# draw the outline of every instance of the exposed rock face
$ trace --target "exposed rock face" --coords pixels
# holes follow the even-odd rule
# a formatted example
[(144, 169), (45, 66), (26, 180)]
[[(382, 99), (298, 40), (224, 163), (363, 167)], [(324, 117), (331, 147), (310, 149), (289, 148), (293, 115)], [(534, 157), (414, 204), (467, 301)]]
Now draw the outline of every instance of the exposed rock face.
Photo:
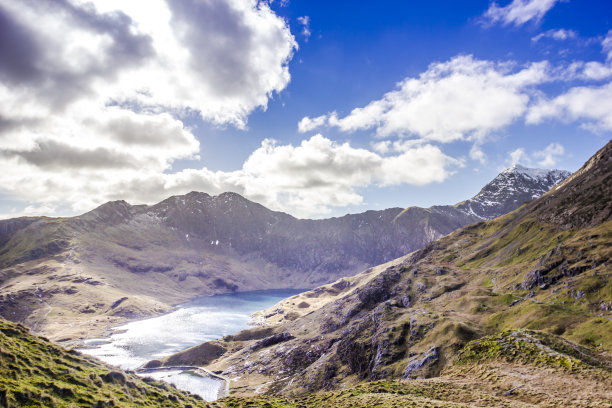
[(517, 208), (524, 203), (539, 197), (548, 191), (554, 186), (570, 176), (571, 172), (560, 170), (546, 170), (529, 168), (516, 164), (501, 173), (489, 183), (473, 198), (457, 205), (457, 208), (468, 214), (472, 214), (482, 219), (492, 219), (507, 213)]
[(417, 373), (427, 366), (435, 364), (439, 358), (438, 350), (436, 346), (432, 346), (431, 348), (421, 355), (411, 360), (406, 367), (402, 376), (403, 379), (412, 379), (417, 377)]

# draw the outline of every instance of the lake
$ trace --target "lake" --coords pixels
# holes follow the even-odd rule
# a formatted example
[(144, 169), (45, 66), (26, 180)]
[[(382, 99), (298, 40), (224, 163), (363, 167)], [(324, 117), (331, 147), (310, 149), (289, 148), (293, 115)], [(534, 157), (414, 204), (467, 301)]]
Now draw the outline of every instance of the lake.
[[(84, 343), (89, 347), (79, 350), (123, 369), (136, 369), (148, 361), (165, 357), (195, 345), (249, 328), (247, 324), (251, 319), (250, 314), (269, 307), (281, 300), (301, 292), (301, 290), (291, 290), (283, 289), (226, 294), (199, 298), (181, 305), (171, 313), (148, 319), (136, 321), (114, 328), (115, 333), (109, 338), (88, 340)], [(180, 373), (166, 374), (161, 373), (155, 377), (174, 383), (177, 387), (197, 393), (209, 401), (215, 399), (220, 381), (204, 377), (194, 386), (192, 377), (188, 378)], [(180, 384), (189, 384), (182, 388)], [(203, 390), (198, 391), (201, 385)]]

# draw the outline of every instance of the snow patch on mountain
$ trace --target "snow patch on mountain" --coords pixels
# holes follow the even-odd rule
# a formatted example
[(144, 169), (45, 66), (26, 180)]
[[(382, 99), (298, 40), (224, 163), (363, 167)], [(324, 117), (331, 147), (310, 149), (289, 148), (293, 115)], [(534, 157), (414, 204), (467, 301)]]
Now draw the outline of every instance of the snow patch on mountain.
[(555, 185), (569, 177), (572, 173), (562, 170), (551, 170), (530, 168), (517, 164), (502, 172), (489, 183), (473, 198), (458, 204), (457, 208), (465, 213), (484, 220), (491, 219), (504, 214), (531, 200), (539, 197), (548, 191)]

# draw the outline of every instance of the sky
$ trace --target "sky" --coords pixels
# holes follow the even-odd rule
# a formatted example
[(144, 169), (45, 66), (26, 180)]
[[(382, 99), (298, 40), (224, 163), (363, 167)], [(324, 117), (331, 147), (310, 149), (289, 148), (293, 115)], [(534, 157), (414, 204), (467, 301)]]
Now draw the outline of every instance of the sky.
[(29, 215), (68, 216), (80, 214), (110, 200), (152, 204), (171, 196), (199, 190), (214, 195), (231, 190), (263, 205), (303, 218), (322, 218), (385, 208), (453, 204), (473, 196), (500, 171), (516, 163), (531, 167), (575, 170), (610, 140), (612, 132), (612, 2), (604, 0), (419, 1), (203, 0), (0, 0), (0, 219)]

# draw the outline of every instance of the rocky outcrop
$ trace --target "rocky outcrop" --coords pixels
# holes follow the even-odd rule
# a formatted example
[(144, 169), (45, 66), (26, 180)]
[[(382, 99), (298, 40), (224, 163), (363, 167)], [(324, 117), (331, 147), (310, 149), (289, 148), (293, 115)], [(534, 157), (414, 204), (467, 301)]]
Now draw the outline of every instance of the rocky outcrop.
[[(435, 364), (439, 359), (438, 350), (436, 346), (432, 346), (431, 348), (424, 353), (414, 358), (410, 361), (406, 367), (402, 376), (403, 379), (413, 379), (418, 377), (420, 375), (417, 373), (421, 373), (431, 366)], [(428, 374), (423, 374), (422, 377), (428, 377)]]

